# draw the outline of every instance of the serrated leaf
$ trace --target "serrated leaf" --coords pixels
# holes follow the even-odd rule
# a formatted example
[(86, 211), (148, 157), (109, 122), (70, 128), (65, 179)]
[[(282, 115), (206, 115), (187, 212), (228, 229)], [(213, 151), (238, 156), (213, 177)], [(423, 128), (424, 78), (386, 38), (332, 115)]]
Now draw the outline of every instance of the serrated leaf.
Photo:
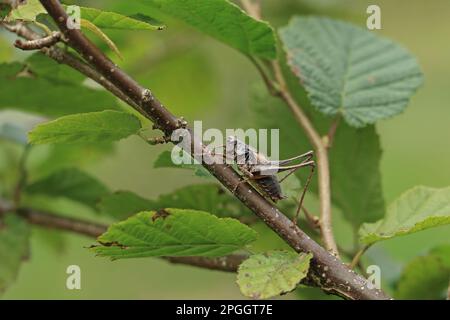
[(316, 17), (294, 17), (288, 25), (280, 30), (280, 36), (283, 42), (291, 69), (301, 80), (308, 93), (312, 104), (321, 112), (327, 115), (342, 114), (347, 123), (356, 127), (361, 127), (398, 114), (406, 108), (410, 98), (423, 81), (422, 73), (415, 58), (405, 49), (394, 42), (379, 36), (372, 32), (359, 28), (347, 23), (326, 18)]
[(301, 280), (307, 275), (312, 254), (297, 253), (285, 251), (270, 251), (266, 253), (253, 255), (239, 266), (237, 281), (241, 291), (246, 296), (255, 299), (263, 299), (273, 297), (294, 290)]
[(30, 232), (29, 225), (24, 220), (13, 214), (9, 213), (0, 219), (0, 293), (4, 291), (9, 286), (10, 286), (17, 276), (22, 262), (29, 257), (29, 244)]
[(82, 203), (91, 207), (95, 208), (97, 202), (104, 196), (110, 192), (107, 187), (99, 181), (86, 173), (74, 168), (67, 168), (55, 172), (33, 183), (26, 187), (25, 192), (29, 194), (39, 194), (54, 197), (61, 197), (70, 199)]
[[(385, 206), (381, 183), (380, 163), (381, 159), (380, 139), (374, 127), (370, 126), (358, 129), (341, 122), (336, 132), (332, 147), (329, 152), (333, 203), (342, 209), (345, 218), (357, 228), (364, 222), (373, 222), (383, 217), (385, 210)], [(278, 99), (271, 97), (266, 90), (258, 87), (254, 91), (252, 98), (252, 114), (256, 128), (279, 128), (280, 146), (280, 158), (285, 159), (305, 152), (312, 149), (304, 132), (299, 126), (286, 106)], [(314, 110), (306, 109), (308, 115), (321, 135), (326, 135), (332, 122)], [(302, 184), (306, 181), (309, 171), (306, 169), (297, 171), (296, 175), (300, 177)], [(310, 191), (317, 193), (317, 173), (313, 178)], [(282, 186), (283, 190), (287, 187), (283, 181)]]
[(80, 7), (81, 18), (91, 22), (99, 28), (113, 29), (130, 30), (159, 30), (163, 29), (163, 25), (154, 25), (156, 21), (142, 14), (137, 15), (133, 16), (126, 16), (118, 13), (99, 10), (94, 8)]
[(31, 66), (28, 72), (20, 72), (28, 66), (16, 62), (8, 64), (0, 64), (0, 84), (0, 110), (5, 109), (15, 109), (26, 112), (30, 112), (46, 116), (60, 116), (69, 114), (95, 111), (99, 111), (107, 109), (118, 109), (117, 103), (114, 97), (104, 91), (91, 89), (80, 84), (76, 85), (72, 83), (51, 81), (45, 76), (33, 75), (33, 70)]
[(404, 269), (400, 279), (397, 284), (394, 296), (397, 299), (413, 299), (426, 300), (430, 299), (434, 300), (439, 299), (443, 299), (450, 280), (450, 245), (444, 245), (431, 250), (427, 255), (418, 257), (411, 261)]
[(102, 198), (98, 205), (100, 213), (119, 219), (123, 219), (142, 211), (150, 210), (154, 209), (154, 202), (137, 195), (135, 193), (126, 191), (120, 191), (110, 194), (109, 194)]
[[(202, 165), (195, 161), (195, 163), (191, 164), (175, 164), (172, 160), (172, 155), (171, 151), (163, 151), (158, 157), (155, 161), (153, 165), (154, 168), (178, 168), (183, 169), (194, 170), (194, 173), (196, 176), (208, 178), (213, 177)], [(189, 155), (182, 150), (184, 156), (188, 159), (190, 159)]]
[(102, 143), (116, 141), (123, 139), (133, 134), (137, 134), (141, 127), (139, 119), (135, 116), (129, 113), (107, 110), (106, 111), (81, 114), (68, 115), (46, 123), (36, 126), (29, 134), (29, 140), (31, 144), (72, 143), (93, 143), (97, 142)]
[(149, 14), (152, 15), (156, 11), (165, 15), (171, 16), (186, 23), (240, 51), (244, 54), (266, 59), (275, 59), (277, 54), (275, 35), (273, 30), (268, 23), (256, 20), (250, 17), (236, 5), (226, 0), (186, 0), (182, 1), (174, 0), (141, 0), (142, 3), (151, 7)]
[(116, 223), (109, 227), (108, 231), (99, 237), (98, 241), (102, 246), (95, 246), (91, 249), (100, 256), (107, 256), (113, 259), (165, 256), (200, 256), (215, 257), (225, 255), (242, 248), (256, 239), (256, 232), (238, 221), (230, 218), (220, 218), (205, 212), (193, 210), (168, 209), (155, 212), (142, 212), (122, 222)]
[(390, 205), (387, 211), (385, 218), (374, 223), (362, 225), (359, 232), (361, 242), (365, 244), (370, 245), (378, 241), (389, 239), (397, 236), (406, 235), (426, 229), (443, 225), (450, 223), (450, 187), (440, 189), (420, 186), (407, 191)]

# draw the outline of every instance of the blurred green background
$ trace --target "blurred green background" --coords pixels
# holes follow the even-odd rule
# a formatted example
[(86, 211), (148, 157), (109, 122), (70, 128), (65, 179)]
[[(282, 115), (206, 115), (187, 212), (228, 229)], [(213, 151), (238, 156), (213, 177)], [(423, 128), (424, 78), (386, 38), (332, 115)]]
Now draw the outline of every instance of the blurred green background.
[[(354, 0), (264, 0), (263, 5), (264, 17), (276, 26), (285, 25), (292, 14), (319, 14), (349, 21), (365, 28), (366, 9), (369, 4), (378, 4), (382, 11), (382, 30), (377, 32), (401, 43), (417, 56), (425, 75), (425, 84), (413, 98), (406, 112), (392, 119), (383, 121), (377, 125), (382, 141), (383, 153), (382, 168), (384, 192), (388, 203), (412, 186), (421, 185), (441, 187), (450, 185), (450, 107), (450, 61), (450, 0), (396, 0), (376, 1)], [(149, 88), (176, 114), (185, 116), (189, 121), (202, 119), (205, 127), (232, 128), (249, 125), (247, 114), (250, 90), (254, 83), (261, 81), (252, 64), (239, 53), (185, 26), (170, 22), (166, 31), (157, 32), (106, 32), (116, 41), (125, 59), (118, 64)], [(94, 257), (85, 247), (93, 243), (92, 239), (65, 234), (48, 246), (50, 236), (38, 228), (33, 228), (32, 257), (23, 265), (16, 283), (2, 297), (8, 299), (22, 298), (29, 299), (164, 299), (190, 298), (215, 299), (242, 298), (233, 275), (171, 264), (157, 259), (142, 259), (111, 262), (106, 259)], [(151, 198), (184, 185), (203, 181), (182, 170), (172, 169), (152, 169), (154, 158), (166, 147), (149, 147), (139, 138), (131, 138), (119, 143), (117, 151), (100, 161), (86, 162), (86, 169), (114, 190), (129, 190)], [(386, 281), (395, 278), (405, 262), (437, 244), (450, 241), (450, 225), (376, 244), (367, 254), (369, 260), (374, 259), (382, 268), (382, 275)], [(73, 3), (130, 13), (139, 12), (138, 1), (106, 1), (76, 1)], [(10, 47), (13, 37), (0, 32), (0, 59), (4, 61), (22, 59), (25, 55)], [(68, 291), (65, 286), (67, 265), (78, 264), (82, 271), (82, 290)], [(348, 228), (336, 218), (337, 237), (345, 239)], [(298, 298), (294, 292), (283, 298)]]

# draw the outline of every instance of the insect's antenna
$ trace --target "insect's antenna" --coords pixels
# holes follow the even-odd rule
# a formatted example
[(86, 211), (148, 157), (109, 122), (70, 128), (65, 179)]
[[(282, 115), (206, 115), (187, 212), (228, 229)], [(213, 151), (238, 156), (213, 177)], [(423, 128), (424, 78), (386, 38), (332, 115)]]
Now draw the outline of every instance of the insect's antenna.
[(300, 198), (298, 207), (296, 211), (295, 217), (293, 221), (294, 225), (297, 225), (297, 221), (299, 216), (300, 211), (303, 206), (303, 202), (308, 188), (315, 170), (315, 163), (313, 162), (311, 162), (310, 169), (310, 173), (305, 184), (305, 187), (304, 187)]

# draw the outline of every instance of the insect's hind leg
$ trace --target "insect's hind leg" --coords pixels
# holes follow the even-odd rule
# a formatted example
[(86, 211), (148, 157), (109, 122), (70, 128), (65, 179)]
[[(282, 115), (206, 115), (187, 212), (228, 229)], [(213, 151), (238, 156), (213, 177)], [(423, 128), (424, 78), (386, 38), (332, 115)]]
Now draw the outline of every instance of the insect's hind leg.
[(310, 165), (309, 163), (310, 171), (310, 172), (302, 192), (296, 212), (294, 219), (293, 217), (293, 222), (295, 226), (297, 225), (297, 221), (299, 216), (299, 214), (303, 206), (303, 202), (308, 188), (312, 179), (315, 169), (315, 163), (313, 160)]
[(312, 179), (315, 169), (315, 162), (311, 160), (305, 160), (305, 161), (297, 165), (283, 167), (279, 167), (279, 172), (285, 171), (289, 171), (289, 173), (284, 177), (280, 180), (280, 183), (286, 179), (286, 178), (299, 169), (303, 167), (310, 167), (310, 172), (303, 189), (301, 194), (295, 216), (294, 215), (293, 221), (294, 225), (298, 225), (297, 224), (298, 217), (302, 207), (303, 207), (303, 202), (308, 188)]
[(301, 159), (306, 158), (301, 162), (306, 162), (311, 160), (313, 158), (314, 152), (312, 150), (305, 153), (295, 157), (283, 160), (275, 161), (271, 161), (271, 164), (285, 165), (294, 161), (298, 159)]

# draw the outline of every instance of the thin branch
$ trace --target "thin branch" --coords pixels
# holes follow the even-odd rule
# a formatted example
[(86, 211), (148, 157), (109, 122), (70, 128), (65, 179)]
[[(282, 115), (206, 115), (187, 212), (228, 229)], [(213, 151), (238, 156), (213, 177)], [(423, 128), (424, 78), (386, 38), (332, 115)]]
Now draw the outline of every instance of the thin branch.
[(333, 121), (330, 126), (327, 136), (327, 138), (326, 145), (327, 149), (331, 149), (333, 145), (334, 141), (334, 138), (338, 127), (340, 123), (341, 117), (338, 115)]
[[(240, 175), (232, 168), (226, 165), (215, 163), (208, 153), (203, 153), (204, 161), (202, 165), (224, 185), (230, 191), (234, 190), (239, 186), (235, 193), (236, 197), (248, 207), (293, 248), (298, 252), (312, 252), (313, 258), (308, 278), (312, 284), (321, 287), (324, 291), (350, 299), (391, 299), (383, 291), (375, 289), (367, 289), (367, 280), (352, 271), (343, 263), (315, 242), (296, 226), (270, 202), (261, 195), (249, 183), (241, 184)], [(84, 36), (80, 30), (68, 29), (66, 23), (68, 16), (58, 0), (39, 0), (57, 24), (73, 48), (98, 72), (110, 81), (113, 85), (124, 93), (136, 104), (140, 106), (140, 111), (167, 135), (184, 125), (179, 119), (171, 114), (153, 95), (149, 90), (142, 87), (113, 63), (93, 44)], [(192, 139), (192, 147), (189, 151), (192, 157), (197, 157), (196, 151), (200, 150), (204, 152), (206, 149), (198, 139)]]
[[(13, 206), (0, 201), (0, 219), (5, 213), (15, 211), (20, 216), (25, 219), (31, 224), (46, 228), (69, 232), (93, 238), (97, 238), (107, 230), (107, 226), (83, 220), (66, 217), (31, 209), (22, 209), (15, 210)], [(239, 266), (248, 256), (244, 254), (233, 254), (217, 258), (193, 257), (164, 257), (164, 259), (172, 263), (189, 265), (202, 268), (221, 271), (232, 272), (236, 272)]]
[(359, 265), (360, 261), (361, 258), (364, 254), (369, 248), (371, 246), (367, 245), (366, 245), (357, 252), (353, 258), (350, 264), (350, 269), (354, 269), (355, 267)]
[(14, 43), (15, 47), (20, 48), (20, 49), (29, 51), (30, 50), (39, 50), (44, 48), (53, 46), (54, 45), (61, 40), (61, 33), (59, 32), (53, 32), (51, 35), (41, 38), (33, 40), (23, 41), (19, 39)]
[(216, 258), (194, 257), (167, 257), (166, 259), (170, 262), (176, 264), (181, 264), (195, 266), (208, 269), (229, 272), (237, 272), (239, 265), (249, 257), (247, 255), (235, 254), (225, 256)]
[[(118, 98), (136, 109), (141, 108), (133, 102), (130, 98), (117, 88), (113, 84), (100, 74), (96, 70), (74, 55), (55, 46), (48, 48), (41, 48), (40, 51), (59, 63), (68, 65), (91, 79), (98, 83)], [(19, 36), (30, 41), (38, 40), (41, 36), (29, 28), (22, 22), (19, 22), (13, 25), (4, 23), (2, 26), (9, 31), (15, 33)]]

